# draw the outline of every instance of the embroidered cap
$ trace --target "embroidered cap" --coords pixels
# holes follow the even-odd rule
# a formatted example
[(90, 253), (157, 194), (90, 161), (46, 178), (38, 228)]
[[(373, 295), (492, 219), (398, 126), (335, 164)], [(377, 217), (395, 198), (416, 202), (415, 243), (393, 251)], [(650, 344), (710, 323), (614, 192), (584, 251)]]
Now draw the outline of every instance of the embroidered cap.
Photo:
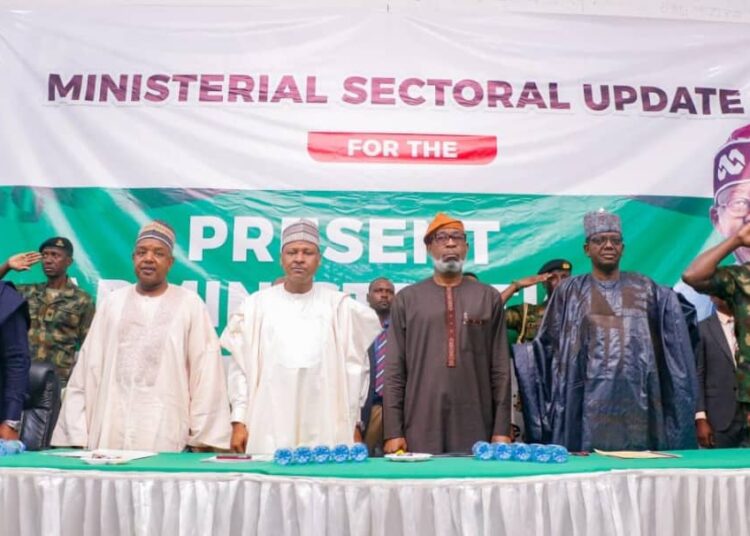
[(713, 187), (714, 191), (714, 199), (718, 202), (720, 194), (730, 187), (738, 184), (750, 182), (750, 123), (733, 131), (726, 143), (719, 149), (714, 159)]
[(302, 218), (286, 227), (282, 233), (281, 249), (283, 249), (286, 244), (297, 241), (303, 241), (311, 243), (320, 248), (320, 239), (318, 229), (314, 222)]
[(159, 220), (155, 220), (141, 227), (137, 239), (136, 244), (142, 240), (147, 239), (154, 239), (160, 241), (169, 247), (170, 251), (174, 250), (175, 241), (175, 232), (169, 224)]
[(602, 208), (595, 212), (590, 212), (584, 215), (584, 224), (585, 238), (587, 239), (596, 234), (608, 232), (615, 232), (621, 234), (621, 220), (619, 216), (615, 214), (606, 211)]

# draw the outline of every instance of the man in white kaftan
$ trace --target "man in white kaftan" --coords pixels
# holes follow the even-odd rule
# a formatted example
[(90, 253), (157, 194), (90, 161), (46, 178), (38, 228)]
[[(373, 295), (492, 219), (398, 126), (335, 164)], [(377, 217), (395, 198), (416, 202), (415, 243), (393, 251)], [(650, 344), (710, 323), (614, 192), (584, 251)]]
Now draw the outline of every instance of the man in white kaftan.
[(59, 419), (52, 438), (52, 445), (156, 451), (181, 451), (187, 446), (202, 448), (228, 448), (230, 436), (229, 406), (219, 344), (205, 305), (196, 293), (166, 282), (166, 275), (171, 265), (174, 234), (166, 224), (155, 222), (141, 229), (133, 258), (139, 283), (112, 292), (99, 306), (69, 381)]
[(369, 361), (366, 351), (380, 330), (380, 323), (374, 311), (343, 293), (311, 281), (320, 261), (318, 229), (308, 220), (301, 220), (286, 228), (282, 237), (282, 264), (286, 273), (284, 283), (255, 293), (246, 298), (237, 313), (231, 317), (221, 339), (222, 345), (233, 354), (229, 377), (229, 391), (232, 404), (233, 450), (254, 453), (272, 453), (276, 448), (352, 442), (369, 384)]

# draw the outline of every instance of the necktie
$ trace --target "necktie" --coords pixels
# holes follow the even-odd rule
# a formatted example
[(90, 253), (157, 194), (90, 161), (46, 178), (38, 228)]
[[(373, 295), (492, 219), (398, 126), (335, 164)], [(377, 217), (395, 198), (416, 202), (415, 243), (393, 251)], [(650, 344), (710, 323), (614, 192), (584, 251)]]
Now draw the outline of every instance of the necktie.
[(734, 330), (734, 321), (735, 320), (731, 319), (726, 322), (727, 328), (725, 332), (730, 343), (732, 354), (733, 360), (734, 358), (735, 368), (737, 365), (739, 352), (739, 348), (737, 339)]
[(382, 330), (376, 338), (374, 351), (375, 351), (376, 370), (375, 379), (375, 392), (377, 396), (382, 396), (384, 381), (384, 376), (387, 336), (387, 322)]

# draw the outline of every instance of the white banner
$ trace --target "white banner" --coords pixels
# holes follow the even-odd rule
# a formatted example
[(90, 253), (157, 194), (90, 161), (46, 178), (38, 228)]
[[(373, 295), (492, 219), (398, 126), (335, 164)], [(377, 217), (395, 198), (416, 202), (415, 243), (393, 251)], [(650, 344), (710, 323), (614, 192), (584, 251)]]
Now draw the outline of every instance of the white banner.
[(481, 17), (470, 13), (364, 10), (151, 7), (0, 12), (0, 185), (126, 188), (149, 187), (298, 190), (443, 191), (509, 194), (711, 196), (712, 156), (734, 128), (748, 122), (750, 104), (750, 32), (747, 25), (623, 18), (496, 14)]

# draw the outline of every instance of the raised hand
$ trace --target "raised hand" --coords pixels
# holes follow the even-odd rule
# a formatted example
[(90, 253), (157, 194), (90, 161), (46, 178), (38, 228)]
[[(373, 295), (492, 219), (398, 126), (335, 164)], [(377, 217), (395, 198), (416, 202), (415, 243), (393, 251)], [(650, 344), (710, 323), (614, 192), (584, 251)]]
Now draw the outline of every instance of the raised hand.
[(506, 288), (501, 293), (501, 299), (503, 303), (507, 303), (515, 293), (522, 289), (547, 280), (552, 277), (553, 273), (546, 273), (537, 275), (529, 276), (514, 281)]
[(7, 261), (9, 268), (15, 271), (25, 271), (35, 264), (41, 261), (42, 257), (41, 253), (37, 252), (26, 252), (13, 255)]
[(525, 277), (521, 279), (515, 281), (515, 282), (519, 289), (525, 288), (529, 287), (538, 283), (544, 282), (551, 278), (553, 274), (551, 272), (542, 274)]

